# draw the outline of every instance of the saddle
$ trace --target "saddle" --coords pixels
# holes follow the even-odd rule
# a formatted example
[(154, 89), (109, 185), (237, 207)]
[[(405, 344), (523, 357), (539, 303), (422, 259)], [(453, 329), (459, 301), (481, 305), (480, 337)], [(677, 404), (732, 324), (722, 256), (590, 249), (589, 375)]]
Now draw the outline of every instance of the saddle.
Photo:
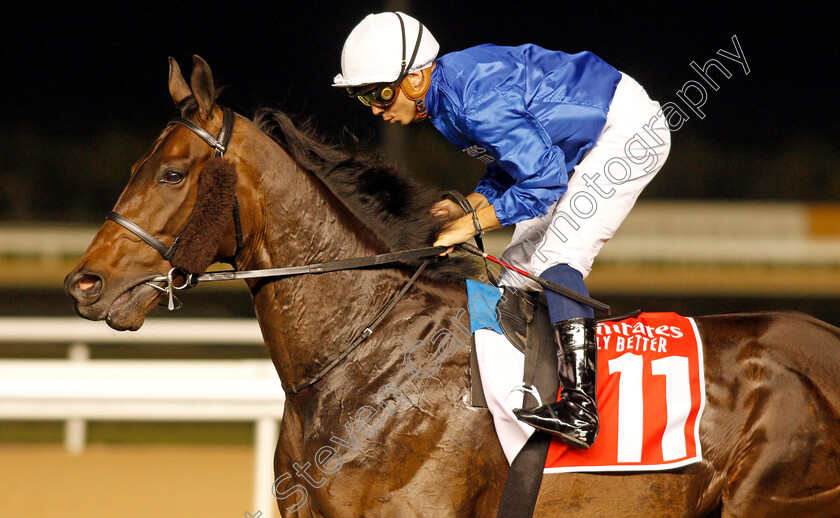
[[(552, 326), (545, 297), (542, 292), (527, 292), (502, 285), (502, 293), (496, 307), (499, 326), (509, 343), (524, 355), (524, 366), (522, 388), (524, 395), (522, 408), (532, 408), (545, 403), (557, 401), (559, 393), (559, 380), (557, 375), (558, 361)], [(551, 436), (535, 432), (522, 448), (511, 464), (499, 506), (497, 517), (514, 518), (528, 518), (532, 516), (536, 503), (546, 460), (551, 443)], [(470, 362), (472, 407), (488, 408), (482, 385), (474, 334), (473, 333), (470, 355)], [(630, 315), (604, 317), (598, 321), (616, 320)], [(534, 390), (540, 396), (538, 401), (534, 394)]]
[[(545, 297), (543, 293), (519, 290), (506, 286), (501, 286), (503, 293), (496, 306), (497, 315), (502, 332), (508, 341), (518, 350), (524, 354), (525, 364), (522, 386), (528, 388), (533, 387), (540, 396), (539, 402), (531, 392), (524, 390), (523, 408), (532, 408), (541, 403), (553, 402), (557, 400), (559, 389), (557, 352)], [(472, 407), (487, 408), (482, 386), (475, 346), (473, 342), (470, 355), (471, 391)], [(635, 316), (641, 313), (641, 309), (625, 314), (597, 318), (597, 322), (616, 321)]]
[[(559, 387), (557, 375), (557, 363), (556, 348), (553, 341), (551, 324), (544, 295), (540, 292), (528, 292), (504, 286), (502, 295), (496, 306), (500, 327), (508, 341), (525, 356), (524, 387), (534, 387), (538, 393), (541, 401), (556, 400)], [(471, 347), (472, 406), (487, 408), (482, 386), (475, 346)], [(536, 407), (538, 402), (535, 396), (525, 390), (524, 408)]]

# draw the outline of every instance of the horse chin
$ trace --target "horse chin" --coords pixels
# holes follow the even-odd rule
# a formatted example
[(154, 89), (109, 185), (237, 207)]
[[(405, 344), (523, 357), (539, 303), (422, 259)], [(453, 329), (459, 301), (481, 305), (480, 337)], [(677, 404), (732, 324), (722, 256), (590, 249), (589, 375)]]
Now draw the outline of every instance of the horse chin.
[(154, 308), (161, 292), (143, 282), (125, 291), (112, 302), (104, 318), (109, 327), (119, 331), (137, 331), (143, 324), (146, 317)]

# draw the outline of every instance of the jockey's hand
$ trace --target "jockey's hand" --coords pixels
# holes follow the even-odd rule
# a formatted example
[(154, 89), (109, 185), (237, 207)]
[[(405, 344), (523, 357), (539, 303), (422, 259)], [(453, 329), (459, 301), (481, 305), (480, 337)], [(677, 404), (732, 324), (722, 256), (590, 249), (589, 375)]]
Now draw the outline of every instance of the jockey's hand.
[[(450, 248), (440, 255), (444, 256), (452, 252), (454, 245), (464, 243), (475, 235), (477, 231), (472, 215), (465, 215), (449, 222), (445, 225), (435, 241), (434, 246), (446, 246)], [(502, 227), (495, 213), (495, 208), (490, 204), (474, 211), (479, 221), (480, 228), (484, 231), (494, 230)]]
[(460, 205), (449, 199), (443, 199), (432, 206), (429, 213), (434, 217), (446, 221), (452, 221), (462, 216), (464, 212)]
[(439, 255), (444, 256), (453, 251), (455, 245), (465, 242), (474, 236), (476, 232), (474, 224), (471, 216), (463, 216), (448, 223), (444, 226), (442, 231), (438, 236), (433, 246), (446, 246), (450, 248)]

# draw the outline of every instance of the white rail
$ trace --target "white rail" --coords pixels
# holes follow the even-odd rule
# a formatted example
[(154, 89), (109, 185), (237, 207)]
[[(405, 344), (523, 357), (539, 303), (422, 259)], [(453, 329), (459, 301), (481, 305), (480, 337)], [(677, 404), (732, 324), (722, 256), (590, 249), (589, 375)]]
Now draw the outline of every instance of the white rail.
[[(751, 263), (816, 266), (835, 266), (840, 264), (840, 204), (816, 204), (792, 202), (667, 200), (663, 201), (644, 201), (637, 204), (619, 230), (616, 237), (607, 244), (599, 256), (599, 261), (622, 262)], [(95, 227), (32, 225), (8, 225), (0, 225), (0, 255), (11, 257), (80, 257), (96, 231)], [(490, 252), (499, 255), (509, 240), (511, 229), (489, 233), (485, 238)], [(572, 227), (561, 222), (558, 231), (570, 231)]]
[(139, 333), (119, 333), (108, 329), (104, 323), (87, 322), (79, 318), (0, 318), (0, 343), (26, 344), (35, 343), (68, 343), (69, 349), (68, 360), (0, 359), (0, 419), (33, 420), (66, 420), (65, 445), (71, 453), (80, 454), (85, 447), (85, 420), (253, 421), (255, 425), (254, 507), (268, 511), (274, 506), (273, 487), (273, 454), (285, 401), (283, 389), (270, 360), (89, 360), (89, 343), (230, 344), (263, 345), (257, 322), (250, 320), (150, 320)]
[(0, 343), (72, 343), (79, 342), (87, 344), (127, 343), (144, 344), (154, 343), (161, 344), (197, 344), (212, 345), (225, 344), (256, 345), (263, 346), (264, 342), (256, 320), (246, 319), (147, 319), (142, 328), (135, 332), (122, 332), (111, 329), (103, 322), (93, 322), (77, 317), (0, 317)]
[[(597, 259), (598, 263), (742, 264), (761, 264), (781, 266), (840, 266), (840, 206), (795, 203), (663, 201), (640, 203), (633, 209), (616, 234), (604, 247)], [(501, 254), (510, 239), (510, 230), (487, 233), (484, 239), (490, 253)], [(557, 222), (557, 229), (562, 233), (572, 232), (571, 224), (562, 219)], [(541, 236), (535, 232), (530, 238), (534, 247), (539, 244)]]

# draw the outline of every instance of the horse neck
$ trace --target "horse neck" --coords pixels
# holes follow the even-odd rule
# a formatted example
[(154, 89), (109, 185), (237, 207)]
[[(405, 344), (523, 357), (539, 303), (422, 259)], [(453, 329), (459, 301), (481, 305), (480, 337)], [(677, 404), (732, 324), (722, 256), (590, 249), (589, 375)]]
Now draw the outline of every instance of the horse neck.
[[(240, 269), (260, 269), (307, 264), (383, 253), (382, 246), (313, 174), (302, 171), (282, 149), (264, 136), (258, 140), (264, 143), (252, 154), (259, 158), (244, 166), (257, 174), (246, 175), (254, 184), (246, 188), (257, 195), (239, 196), (253, 199), (242, 208), (242, 219), (247, 219), (250, 230), (246, 248), (237, 260)], [(317, 372), (336, 357), (359, 335), (407, 278), (406, 273), (384, 269), (380, 270), (353, 270), (300, 276), (264, 282), (249, 282), (257, 316), (270, 354), (283, 382), (287, 384), (299, 383)]]

